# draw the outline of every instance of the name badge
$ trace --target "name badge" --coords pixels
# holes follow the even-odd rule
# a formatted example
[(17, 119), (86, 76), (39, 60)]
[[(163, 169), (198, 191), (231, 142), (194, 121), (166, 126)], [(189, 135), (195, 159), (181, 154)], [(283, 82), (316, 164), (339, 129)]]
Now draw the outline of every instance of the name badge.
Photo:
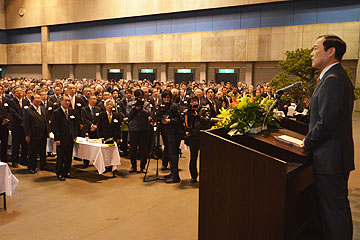
[(73, 115), (70, 116), (71, 119), (75, 119), (75, 116)]
[(99, 116), (99, 113), (95, 113), (95, 116)]
[(29, 107), (28, 106), (24, 106), (24, 109), (28, 109)]
[(7, 107), (8, 107), (8, 103), (4, 103), (4, 106)]
[(118, 123), (118, 120), (116, 119), (113, 120), (114, 123)]
[(78, 104), (76, 105), (81, 107), (81, 103), (76, 103)]

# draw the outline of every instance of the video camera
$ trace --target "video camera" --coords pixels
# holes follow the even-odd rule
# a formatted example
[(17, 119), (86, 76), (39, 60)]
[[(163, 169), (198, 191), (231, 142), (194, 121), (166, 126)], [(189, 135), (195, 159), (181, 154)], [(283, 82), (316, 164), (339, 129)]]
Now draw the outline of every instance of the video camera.
[(145, 102), (146, 101), (142, 98), (137, 98), (136, 97), (134, 106), (137, 107), (141, 107), (142, 108), (144, 106)]
[(165, 104), (161, 104), (157, 106), (154, 111), (152, 116), (152, 120), (155, 122), (161, 122), (162, 120), (167, 118), (168, 116), (168, 112), (167, 105)]

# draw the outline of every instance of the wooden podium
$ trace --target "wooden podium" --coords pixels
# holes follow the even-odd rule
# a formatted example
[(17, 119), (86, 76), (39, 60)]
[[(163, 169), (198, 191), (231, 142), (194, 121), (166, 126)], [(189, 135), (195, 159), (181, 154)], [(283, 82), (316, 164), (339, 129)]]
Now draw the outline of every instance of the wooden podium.
[(271, 239), (278, 240), (295, 238), (303, 224), (313, 215), (314, 205), (313, 176), (311, 157), (305, 150), (276, 140), (275, 136), (284, 134), (300, 139), (304, 138), (307, 131), (307, 126), (301, 123), (287, 119), (282, 119), (282, 129), (266, 131), (257, 135), (227, 136), (225, 129), (217, 129), (202, 131), (201, 135), (199, 210), (199, 240), (264, 240)]

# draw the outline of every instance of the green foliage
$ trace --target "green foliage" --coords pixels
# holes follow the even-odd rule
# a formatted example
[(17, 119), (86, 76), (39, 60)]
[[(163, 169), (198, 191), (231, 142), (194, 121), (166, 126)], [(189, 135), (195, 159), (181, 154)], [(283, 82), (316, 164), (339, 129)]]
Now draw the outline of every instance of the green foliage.
[(356, 88), (354, 90), (355, 101), (356, 100), (360, 99), (360, 87)]
[[(354, 86), (354, 96), (355, 100), (356, 100), (360, 99), (360, 87), (355, 88)], [(344, 68), (346, 71), (349, 77), (352, 81), (353, 83), (353, 78), (352, 71), (350, 69), (346, 68)]]
[[(257, 126), (261, 126), (264, 120), (265, 116), (268, 111), (274, 100), (266, 98), (256, 98), (244, 96), (237, 99), (233, 105), (226, 109), (222, 108), (218, 117), (221, 121), (216, 124), (214, 128), (223, 127), (229, 130), (228, 134), (231, 136), (236, 135), (242, 135), (250, 131), (251, 128)], [(265, 121), (265, 125), (280, 128), (280, 117), (276, 115), (272, 110)]]
[[(287, 58), (283, 61), (279, 61), (279, 67), (285, 71), (279, 73), (271, 80), (270, 85), (273, 88), (277, 90), (290, 85), (296, 82), (302, 82), (302, 88), (296, 89), (290, 92), (283, 96), (284, 99), (300, 99), (306, 97), (310, 98), (316, 87), (317, 79), (320, 75), (320, 71), (312, 67), (311, 55), (312, 49), (298, 49), (294, 51), (287, 51), (285, 54)], [(354, 91), (355, 99), (360, 99), (360, 88), (356, 88)], [(349, 78), (352, 79), (352, 73), (350, 69), (344, 68), (348, 74)]]
[(310, 98), (316, 86), (316, 81), (320, 73), (318, 69), (312, 68), (312, 63), (310, 55), (313, 49), (298, 49), (294, 51), (287, 51), (285, 54), (287, 58), (283, 61), (279, 61), (279, 67), (285, 71), (278, 73), (271, 81), (269, 85), (277, 90), (292, 84), (296, 82), (302, 82), (302, 88), (296, 89), (284, 96), (284, 98), (291, 99), (297, 99), (301, 98), (306, 97)]

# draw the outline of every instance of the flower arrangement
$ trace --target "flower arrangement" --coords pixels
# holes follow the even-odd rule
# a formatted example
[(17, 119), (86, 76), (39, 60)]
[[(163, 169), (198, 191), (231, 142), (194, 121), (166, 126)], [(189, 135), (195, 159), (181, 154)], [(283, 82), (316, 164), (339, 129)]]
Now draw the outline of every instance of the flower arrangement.
[[(212, 128), (224, 127), (226, 129), (230, 129), (228, 133), (229, 136), (238, 135), (242, 135), (250, 132), (252, 128), (261, 127), (263, 123), (265, 117), (270, 107), (275, 100), (270, 99), (266, 98), (254, 97), (249, 97), (245, 95), (235, 100), (229, 108), (224, 108), (220, 109), (220, 113), (217, 117), (221, 120)], [(271, 110), (265, 121), (266, 126), (280, 128), (280, 119), (282, 119)]]

